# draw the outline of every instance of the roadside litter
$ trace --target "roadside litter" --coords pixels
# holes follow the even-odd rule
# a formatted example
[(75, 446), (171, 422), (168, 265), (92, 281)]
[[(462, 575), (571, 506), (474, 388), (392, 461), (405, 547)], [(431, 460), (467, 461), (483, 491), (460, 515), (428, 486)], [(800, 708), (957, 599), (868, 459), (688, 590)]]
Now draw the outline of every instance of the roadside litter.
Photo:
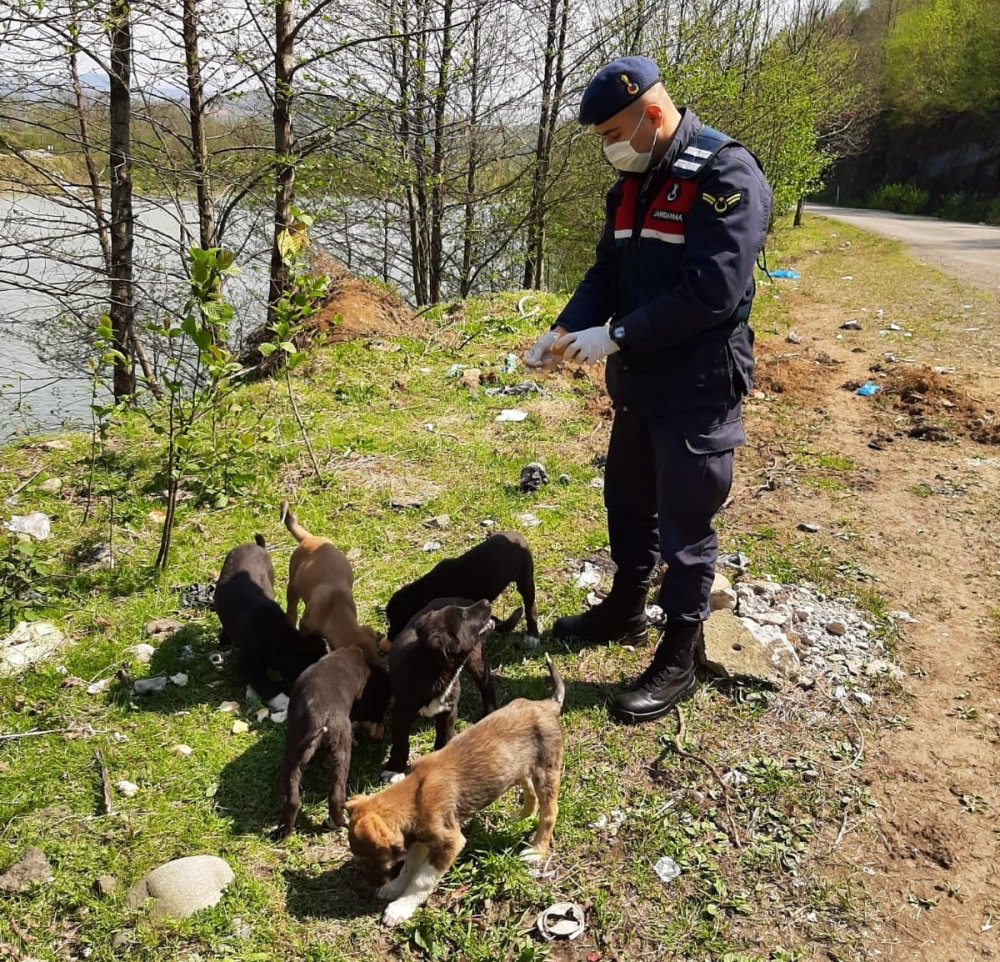
[(42, 512), (32, 512), (23, 516), (12, 516), (6, 526), (9, 531), (16, 534), (25, 534), (36, 540), (47, 540), (50, 535), (50, 518)]
[(542, 486), (548, 483), (548, 476), (545, 468), (541, 463), (535, 462), (531, 462), (522, 468), (520, 474), (518, 488), (521, 493), (531, 493), (538, 490)]
[(511, 422), (519, 422), (524, 421), (527, 417), (527, 412), (516, 408), (514, 409), (507, 409), (502, 411), (495, 417), (495, 421), (500, 423)]
[(788, 279), (792, 280), (800, 278), (800, 272), (790, 269), (776, 269), (769, 272), (770, 277), (776, 279)]
[(855, 390), (855, 394), (862, 397), (870, 397), (880, 392), (881, 388), (880, 386), (871, 381), (867, 381)]
[(675, 861), (671, 858), (664, 856), (659, 859), (655, 864), (653, 868), (654, 872), (663, 884), (670, 884), (680, 876), (681, 870)]
[(585, 930), (585, 916), (583, 907), (576, 903), (562, 902), (553, 904), (539, 914), (536, 921), (536, 927), (540, 935), (547, 941), (558, 939), (572, 940), (578, 938)]

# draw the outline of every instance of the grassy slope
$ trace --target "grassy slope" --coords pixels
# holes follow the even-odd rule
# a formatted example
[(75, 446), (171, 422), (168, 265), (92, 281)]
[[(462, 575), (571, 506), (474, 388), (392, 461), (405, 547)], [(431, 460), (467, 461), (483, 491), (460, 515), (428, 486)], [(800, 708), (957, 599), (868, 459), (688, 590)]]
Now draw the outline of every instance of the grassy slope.
[[(427, 909), (397, 933), (378, 927), (375, 901), (347, 861), (342, 836), (307, 831), (280, 847), (266, 837), (278, 814), (276, 775), (283, 731), (267, 722), (230, 736), (231, 716), (214, 711), (220, 701), (243, 698), (230, 669), (209, 666), (217, 628), (212, 613), (193, 613), (146, 667), (135, 665), (124, 649), (143, 640), (147, 620), (176, 614), (179, 586), (214, 577), (226, 549), (261, 530), (274, 545), (280, 596), (291, 541), (277, 523), (277, 502), (288, 495), (307, 527), (358, 553), (356, 594), (363, 617), (372, 622), (395, 587), (482, 536), (482, 519), (517, 528), (516, 514), (531, 510), (543, 523), (526, 531), (535, 550), (542, 622), (578, 607), (584, 593), (572, 586), (580, 559), (605, 557), (604, 513), (591, 459), (605, 448), (607, 423), (594, 415), (601, 393), (587, 380), (562, 377), (545, 381), (546, 395), (519, 399), (471, 395), (444, 374), (453, 363), (479, 366), (511, 384), (524, 376), (498, 374), (505, 353), (523, 348), (558, 309), (559, 298), (542, 297), (543, 317), (521, 320), (512, 294), (468, 303), (464, 313), (429, 315), (435, 335), (318, 350), (294, 384), (325, 474), (322, 486), (314, 479), (280, 386), (248, 387), (240, 415), (259, 437), (248, 478), (231, 504), (220, 511), (186, 504), (179, 523), (171, 569), (159, 579), (149, 571), (158, 536), (157, 451), (140, 422), (119, 425), (103, 477), (117, 487), (115, 543), (122, 553), (114, 573), (81, 571), (72, 562), (80, 550), (108, 537), (108, 498), (82, 523), (89, 443), (78, 435), (67, 453), (23, 443), (0, 450), (4, 493), (37, 468), (67, 481), (58, 501), (29, 485), (19, 496), (17, 512), (39, 509), (54, 515), (54, 537), (41, 548), (55, 560), (45, 605), (33, 615), (56, 621), (74, 641), (59, 663), (80, 679), (188, 671), (191, 685), (137, 701), (117, 682), (103, 696), (63, 687), (55, 662), (0, 686), (0, 730), (11, 732), (89, 723), (99, 734), (79, 740), (50, 736), (0, 743), (0, 866), (14, 860), (28, 843), (41, 846), (55, 866), (55, 882), (7, 901), (18, 923), (0, 913), (0, 938), (43, 960), (90, 948), (92, 959), (112, 958), (112, 933), (125, 932), (134, 959), (545, 958), (549, 950), (528, 934), (536, 912), (553, 901), (572, 899), (587, 906), (588, 930), (572, 957), (782, 959), (800, 957), (788, 939), (795, 913), (817, 911), (814, 938), (848, 942), (859, 912), (847, 885), (824, 882), (817, 861), (847, 813), (864, 811), (865, 791), (851, 776), (841, 723), (801, 697), (703, 687), (687, 713), (690, 743), (722, 771), (737, 764), (750, 776), (734, 812), (745, 847), (730, 844), (716, 784), (703, 767), (668, 754), (659, 773), (650, 768), (673, 724), (625, 730), (606, 720), (607, 694), (644, 664), (649, 654), (614, 648), (568, 652), (549, 643), (523, 657), (514, 638), (498, 640), (494, 661), (501, 700), (544, 693), (543, 651), (552, 651), (570, 689), (564, 715), (567, 751), (553, 879), (532, 879), (515, 855), (530, 825), (510, 822), (517, 800), (507, 796), (469, 825), (467, 848)], [(91, 890), (94, 878), (110, 872), (127, 886), (144, 871), (169, 858), (201, 852), (220, 854), (237, 875), (218, 907), (179, 924), (145, 922), (127, 909), (121, 894), (101, 901)], [(772, 266), (800, 255), (819, 265), (837, 254), (827, 232), (809, 229), (775, 238)], [(113, 816), (96, 816), (100, 795), (94, 749), (102, 750), (114, 782), (125, 777), (141, 786), (134, 799), (117, 798)], [(572, 481), (523, 496), (514, 487), (521, 465), (536, 458)], [(363, 742), (355, 751), (350, 787), (360, 791), (375, 787), (383, 749)], [(742, 537), (733, 520), (722, 518), (725, 547), (752, 552), (762, 565), (782, 560), (764, 537)], [(306, 776), (306, 821), (317, 824), (324, 814), (323, 780), (318, 765)], [(757, 329), (783, 331), (790, 322), (780, 301), (761, 296)], [(651, 869), (662, 854), (676, 858), (684, 874), (665, 889)], [(628, 815), (615, 838), (590, 824), (617, 807)], [(515, 404), (531, 412), (523, 424), (494, 424), (498, 410)], [(842, 230), (894, 266), (893, 248)], [(423, 519), (444, 513), (452, 519), (445, 532), (422, 527)], [(420, 509), (395, 509), (389, 501), (426, 497)], [(168, 751), (177, 742), (195, 749), (187, 760)], [(478, 712), (474, 691), (464, 701), (464, 719)], [(177, 661), (183, 644), (198, 654), (189, 665)], [(414, 744), (427, 751), (432, 733), (425, 727)], [(439, 553), (419, 550), (430, 539), (443, 543)]]

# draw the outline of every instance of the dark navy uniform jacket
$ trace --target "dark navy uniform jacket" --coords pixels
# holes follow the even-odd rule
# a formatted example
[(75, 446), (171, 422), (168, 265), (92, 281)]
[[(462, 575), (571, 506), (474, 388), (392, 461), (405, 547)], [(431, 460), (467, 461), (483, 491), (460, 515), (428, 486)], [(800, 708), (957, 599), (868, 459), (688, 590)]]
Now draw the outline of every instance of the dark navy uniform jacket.
[(684, 421), (704, 422), (707, 452), (744, 443), (739, 403), (753, 385), (753, 335), (748, 320), (754, 294), (753, 267), (765, 239), (774, 197), (754, 155), (733, 140), (702, 125), (692, 110), (684, 108), (676, 135), (663, 159), (646, 174), (622, 174), (607, 196), (605, 224), (595, 261), (555, 323), (572, 332), (610, 322), (612, 336), (622, 349), (607, 359), (608, 391), (616, 408), (653, 417), (685, 414)]

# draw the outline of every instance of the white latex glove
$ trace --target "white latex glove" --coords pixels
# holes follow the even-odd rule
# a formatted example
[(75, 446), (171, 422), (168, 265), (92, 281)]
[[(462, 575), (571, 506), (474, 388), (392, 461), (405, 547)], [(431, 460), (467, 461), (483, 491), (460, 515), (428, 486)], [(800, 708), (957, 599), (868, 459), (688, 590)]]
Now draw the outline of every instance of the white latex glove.
[(552, 353), (552, 349), (561, 336), (565, 333), (560, 327), (543, 333), (531, 348), (525, 353), (524, 358), (525, 365), (532, 368), (553, 367), (561, 363), (562, 357)]
[(607, 326), (601, 326), (586, 329), (581, 331), (564, 335), (556, 342), (556, 350), (562, 349), (564, 358), (568, 360), (574, 360), (580, 363), (593, 363), (609, 355), (619, 351), (619, 346), (612, 340)]

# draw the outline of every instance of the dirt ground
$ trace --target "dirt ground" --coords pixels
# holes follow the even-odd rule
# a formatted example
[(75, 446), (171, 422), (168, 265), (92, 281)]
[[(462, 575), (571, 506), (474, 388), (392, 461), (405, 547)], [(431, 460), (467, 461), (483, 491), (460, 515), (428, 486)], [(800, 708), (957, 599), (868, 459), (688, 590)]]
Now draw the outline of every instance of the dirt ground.
[[(819, 538), (835, 559), (848, 558), (871, 575), (870, 585), (895, 610), (906, 610), (917, 622), (905, 625), (896, 655), (907, 676), (893, 717), (868, 736), (864, 774), (877, 807), (863, 820), (847, 824), (831, 868), (863, 886), (872, 903), (865, 940), (872, 959), (966, 962), (1000, 957), (1000, 880), (997, 876), (1000, 800), (1000, 695), (995, 664), (1000, 653), (997, 591), (1000, 577), (1000, 438), (995, 413), (1000, 407), (1000, 384), (995, 363), (1000, 344), (1000, 300), (977, 306), (975, 322), (909, 340), (880, 336), (873, 320), (857, 332), (841, 331), (842, 316), (785, 286), (781, 295), (793, 306), (798, 345), (776, 336), (759, 349), (761, 395), (750, 401), (746, 415), (751, 442), (739, 462), (730, 526), (745, 531), (767, 524), (790, 540)], [(804, 484), (802, 449), (839, 459), (835, 484)], [(853, 388), (871, 379), (883, 389), (872, 398), (857, 396)], [(820, 526), (813, 536), (796, 532), (803, 521)], [(837, 959), (821, 951), (815, 958)]]

